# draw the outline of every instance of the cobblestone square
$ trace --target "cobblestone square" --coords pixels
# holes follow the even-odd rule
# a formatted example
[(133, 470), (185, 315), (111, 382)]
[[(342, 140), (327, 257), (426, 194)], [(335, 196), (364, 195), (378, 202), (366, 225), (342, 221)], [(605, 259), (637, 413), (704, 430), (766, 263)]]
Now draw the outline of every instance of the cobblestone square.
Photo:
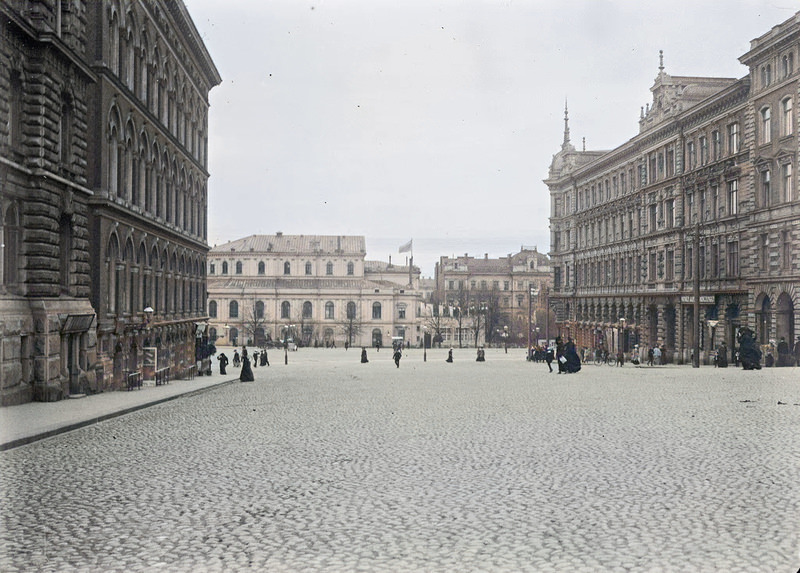
[(549, 374), (546, 365), (526, 363), (521, 350), (488, 350), (486, 363), (475, 363), (473, 349), (455, 350), (455, 363), (445, 364), (446, 350), (408, 351), (397, 369), (389, 351), (369, 352), (370, 363), (359, 364), (359, 351), (300, 349), (284, 365), (282, 352), (270, 352), (272, 366), (255, 368), (256, 382), (229, 384), (1, 453), (0, 571), (63, 571), (476, 572), (481, 571), (584, 572), (798, 571), (800, 557), (800, 367), (757, 371), (670, 366), (650, 368), (586, 366), (576, 375)]

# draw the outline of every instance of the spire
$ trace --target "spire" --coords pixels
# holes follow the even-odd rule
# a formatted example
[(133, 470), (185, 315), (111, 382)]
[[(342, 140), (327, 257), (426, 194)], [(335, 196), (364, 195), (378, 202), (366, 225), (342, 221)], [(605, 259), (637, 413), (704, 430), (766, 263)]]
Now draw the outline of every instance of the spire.
[(568, 120), (568, 103), (566, 97), (565, 99), (564, 122), (565, 126), (564, 131), (564, 140), (562, 144), (562, 149), (566, 149), (570, 144), (570, 138)]
[(664, 72), (664, 67), (663, 50), (659, 50), (659, 63), (660, 61), (659, 68), (659, 72), (660, 74)]

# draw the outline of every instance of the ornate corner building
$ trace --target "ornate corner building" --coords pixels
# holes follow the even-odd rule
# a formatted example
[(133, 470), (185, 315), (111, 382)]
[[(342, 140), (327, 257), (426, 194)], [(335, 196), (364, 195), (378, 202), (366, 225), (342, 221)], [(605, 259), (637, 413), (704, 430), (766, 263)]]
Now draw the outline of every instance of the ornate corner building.
[(209, 337), (223, 345), (255, 345), (259, 347), (287, 339), (306, 346), (344, 346), (345, 342), (355, 346), (391, 346), (392, 342), (401, 340), (408, 345), (420, 345), (423, 335), (421, 320), (422, 299), (419, 268), (365, 260), (366, 249), (364, 236), (310, 235), (253, 235), (213, 247), (209, 253), (208, 292)]
[(545, 303), (552, 281), (550, 262), (546, 254), (538, 252), (537, 248), (522, 246), (519, 252), (498, 258), (476, 258), (468, 255), (453, 257), (442, 256), (435, 266), (435, 288), (432, 299), (433, 307), (432, 325), (441, 342), (446, 345), (471, 346), (494, 343), (525, 347), (530, 344), (537, 344), (541, 338), (555, 333), (555, 328), (550, 332)]
[(555, 284), (551, 299), (561, 332), (572, 336), (580, 347), (631, 350), (635, 345), (664, 347), (670, 359), (685, 363), (696, 344), (705, 357), (723, 341), (733, 349), (738, 328), (745, 325), (753, 329), (764, 346), (782, 337), (791, 342), (800, 331), (800, 195), (797, 184), (798, 142), (797, 108), (800, 95), (800, 12), (750, 43), (752, 48), (739, 59), (751, 72), (741, 79), (670, 76), (664, 71), (663, 58), (652, 90), (653, 102), (641, 111), (639, 135), (611, 151), (578, 151), (571, 143), (566, 109), (564, 139), (545, 181), (551, 193), (551, 254)]
[(222, 81), (182, 2), (155, 0), (24, 0), (0, 3), (0, 223), (3, 235), (0, 305), (0, 394), (4, 405), (37, 399), (51, 400), (72, 394), (124, 387), (128, 373), (140, 371), (143, 347), (160, 347), (159, 363), (177, 369), (194, 362), (196, 324), (205, 318), (205, 290), (208, 92)]

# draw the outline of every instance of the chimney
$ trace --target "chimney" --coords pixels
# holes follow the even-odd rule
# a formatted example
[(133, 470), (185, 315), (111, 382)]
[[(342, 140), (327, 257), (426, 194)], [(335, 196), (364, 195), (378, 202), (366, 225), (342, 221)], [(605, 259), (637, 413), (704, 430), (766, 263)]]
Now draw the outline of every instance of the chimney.
[(488, 260), (488, 253), (485, 253), (484, 258), (486, 260)]

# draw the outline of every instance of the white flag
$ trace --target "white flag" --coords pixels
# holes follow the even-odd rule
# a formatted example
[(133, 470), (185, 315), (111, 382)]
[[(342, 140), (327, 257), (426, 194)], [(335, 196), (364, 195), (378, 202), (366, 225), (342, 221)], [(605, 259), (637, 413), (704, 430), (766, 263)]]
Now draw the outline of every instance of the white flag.
[(412, 250), (412, 243), (413, 239), (407, 242), (399, 247), (399, 253), (401, 253), (408, 252)]

